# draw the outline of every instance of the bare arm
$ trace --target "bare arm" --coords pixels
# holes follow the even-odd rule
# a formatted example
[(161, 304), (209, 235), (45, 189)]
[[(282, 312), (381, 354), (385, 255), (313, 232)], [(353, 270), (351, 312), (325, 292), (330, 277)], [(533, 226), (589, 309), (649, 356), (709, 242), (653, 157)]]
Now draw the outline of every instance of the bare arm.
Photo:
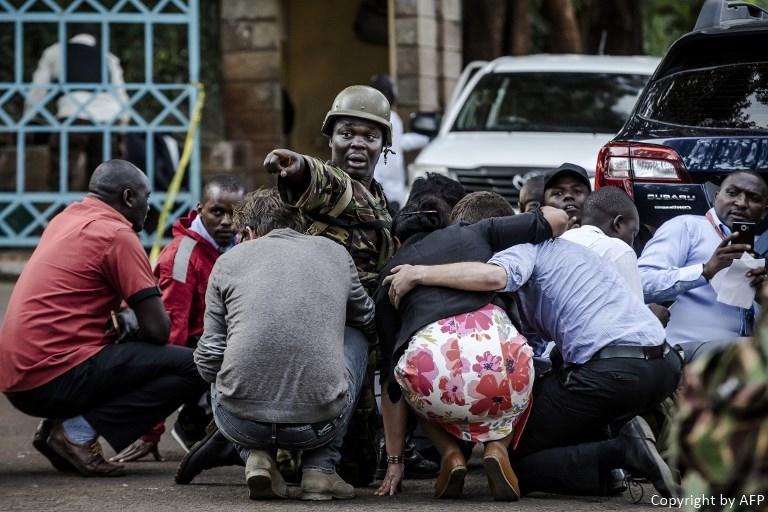
[[(407, 419), (407, 404), (402, 398), (396, 402), (391, 401), (388, 391), (389, 381), (382, 386), (381, 400), (386, 450), (386, 455), (391, 456), (403, 455), (405, 443)], [(387, 471), (381, 485), (375, 494), (380, 496), (393, 495), (400, 491), (400, 484), (403, 480), (404, 470), (404, 464), (388, 464)]]
[(418, 265), (400, 265), (392, 269), (392, 274), (384, 279), (384, 284), (390, 284), (389, 296), (392, 303), (397, 307), (401, 299), (416, 286), (438, 286), (470, 291), (493, 291), (503, 289), (507, 284), (507, 272), (499, 266), (476, 262), (452, 263), (451, 264), (430, 266)]
[(132, 308), (137, 317), (139, 328), (138, 338), (142, 341), (160, 345), (167, 343), (170, 332), (170, 321), (162, 302), (160, 296), (150, 296), (132, 305)]

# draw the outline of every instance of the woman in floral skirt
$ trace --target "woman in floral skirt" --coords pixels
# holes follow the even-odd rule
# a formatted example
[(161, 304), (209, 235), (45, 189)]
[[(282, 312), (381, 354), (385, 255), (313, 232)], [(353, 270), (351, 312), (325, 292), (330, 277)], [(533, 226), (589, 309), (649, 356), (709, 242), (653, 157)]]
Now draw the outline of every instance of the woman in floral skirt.
[(560, 234), (565, 228), (567, 217), (564, 212), (550, 208), (523, 215), (499, 217), (512, 214), (511, 206), (499, 196), (489, 198), (488, 193), (475, 193), (463, 198), (454, 209), (454, 217), (461, 222), (462, 212), (483, 213), (487, 218), (474, 224), (448, 224), (447, 206), (439, 197), (427, 195), (411, 200), (395, 218), (394, 232), (403, 245), (381, 274), (383, 280), (375, 295), (381, 350), (382, 407), (388, 463), (386, 476), (376, 494), (387, 495), (398, 493), (403, 476), (401, 456), (409, 408), (415, 412), (423, 428), (441, 454), (441, 470), (434, 487), (437, 498), (456, 498), (462, 495), (466, 463), (456, 439), (485, 443), (484, 464), (494, 500), (515, 500), (519, 498), (517, 479), (510, 465), (507, 450), (522, 430), (530, 401), (533, 382), (532, 351), (505, 312), (509, 308), (495, 293), (462, 291), (444, 288), (417, 286), (400, 297), (390, 283), (414, 268), (409, 265), (428, 265), (470, 261), (486, 261), (496, 252), (517, 243), (536, 243)]

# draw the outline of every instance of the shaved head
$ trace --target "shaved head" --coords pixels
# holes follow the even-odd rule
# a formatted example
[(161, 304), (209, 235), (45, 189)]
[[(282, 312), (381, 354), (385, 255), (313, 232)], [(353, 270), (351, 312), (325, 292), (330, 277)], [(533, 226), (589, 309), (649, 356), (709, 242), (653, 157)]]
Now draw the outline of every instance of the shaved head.
[(632, 246), (640, 226), (638, 211), (633, 201), (624, 190), (614, 187), (602, 187), (588, 196), (584, 204), (582, 221), (583, 225), (590, 225), (598, 227), (608, 236), (620, 239)]
[(145, 174), (131, 163), (123, 160), (113, 159), (100, 164), (93, 173), (89, 185), (88, 192), (111, 206), (125, 217), (132, 225), (134, 230), (138, 231), (142, 229), (148, 210), (148, 200), (150, 192), (149, 182)]
[(141, 186), (142, 184), (148, 188), (148, 181), (146, 175), (134, 165), (129, 162), (117, 159), (113, 159), (102, 163), (95, 170), (90, 179), (88, 191), (108, 202), (121, 196), (123, 190), (127, 188), (135, 189)]
[(619, 215), (631, 216), (636, 214), (636, 208), (631, 198), (622, 190), (616, 187), (604, 187), (592, 193), (586, 200), (583, 209), (583, 220), (585, 224), (595, 225), (599, 226), (605, 222)]

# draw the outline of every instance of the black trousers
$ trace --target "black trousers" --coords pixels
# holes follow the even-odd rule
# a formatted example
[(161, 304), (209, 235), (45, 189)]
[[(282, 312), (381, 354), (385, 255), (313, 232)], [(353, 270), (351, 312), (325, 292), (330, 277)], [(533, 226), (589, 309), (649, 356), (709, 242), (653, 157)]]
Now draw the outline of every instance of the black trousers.
[(80, 415), (118, 452), (145, 433), (154, 425), (168, 416), (185, 401), (197, 399), (208, 386), (201, 378), (193, 361), (193, 352), (190, 348), (168, 345), (155, 345), (137, 342), (108, 345), (97, 354), (64, 374), (35, 389), (7, 394), (9, 401), (23, 413), (33, 416), (55, 419), (65, 419)]
[(622, 358), (594, 360), (570, 370), (560, 368), (538, 379), (534, 386), (532, 411), (518, 446), (510, 454), (523, 493), (546, 492), (565, 494), (600, 495), (605, 493), (607, 473), (600, 470), (600, 445), (609, 438), (608, 425), (624, 422), (656, 405), (675, 391), (680, 376), (681, 360), (676, 352), (670, 351), (665, 357), (653, 360)]

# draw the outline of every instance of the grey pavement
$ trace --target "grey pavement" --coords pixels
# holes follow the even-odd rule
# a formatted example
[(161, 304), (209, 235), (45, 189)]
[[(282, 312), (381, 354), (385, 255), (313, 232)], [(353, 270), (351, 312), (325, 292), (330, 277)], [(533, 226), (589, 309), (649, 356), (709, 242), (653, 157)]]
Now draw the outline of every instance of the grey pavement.
[[(57, 473), (31, 445), (31, 438), (38, 419), (25, 416), (14, 409), (3, 395), (0, 399), (0, 511), (32, 512), (37, 511), (150, 511), (154, 512), (175, 511), (254, 511), (334, 510), (351, 511), (364, 510), (389, 511), (501, 511), (528, 510), (537, 512), (562, 511), (577, 512), (623, 510), (642, 511), (657, 508), (650, 505), (653, 488), (645, 486), (641, 504), (633, 504), (628, 494), (616, 498), (540, 495), (524, 498), (516, 503), (492, 502), (481, 468), (471, 469), (465, 488), (465, 499), (450, 502), (434, 500), (432, 496), (432, 481), (405, 481), (405, 494), (385, 498), (374, 496), (375, 486), (358, 489), (358, 498), (350, 501), (311, 503), (296, 501), (253, 502), (248, 499), (242, 467), (221, 468), (204, 472), (191, 485), (181, 486), (174, 484), (173, 475), (182, 456), (181, 450), (167, 434), (160, 445), (165, 462), (143, 462), (128, 464), (128, 475), (120, 478), (86, 478)], [(13, 284), (0, 281), (0, 317), (2, 319)], [(105, 445), (107, 455), (114, 453)]]

